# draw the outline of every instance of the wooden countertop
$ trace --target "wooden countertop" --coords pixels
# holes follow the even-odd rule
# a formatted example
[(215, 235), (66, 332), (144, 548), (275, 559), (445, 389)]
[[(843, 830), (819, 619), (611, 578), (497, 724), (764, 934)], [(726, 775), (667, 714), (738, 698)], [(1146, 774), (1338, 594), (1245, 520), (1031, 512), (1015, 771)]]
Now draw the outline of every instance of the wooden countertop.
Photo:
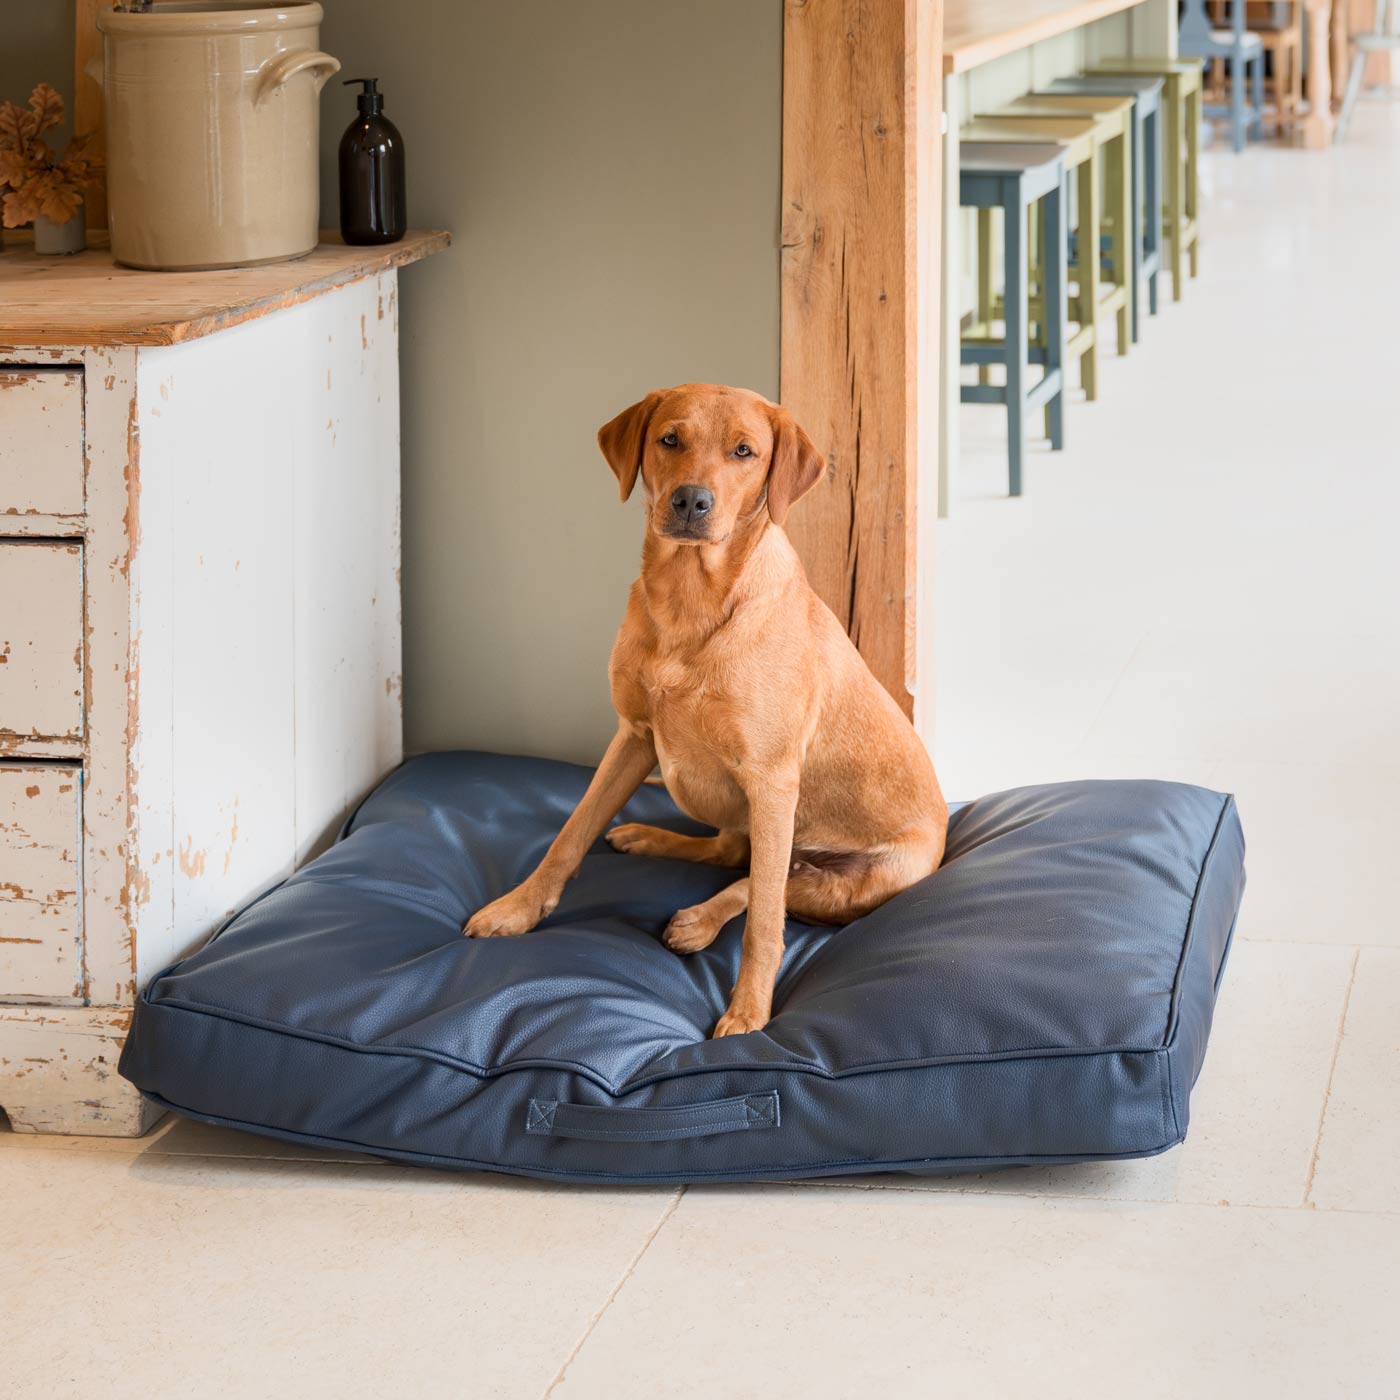
[(1143, 0), (947, 0), (944, 15), (944, 73), (961, 73), (1018, 50), (1136, 6)]
[(0, 254), (0, 344), (7, 346), (170, 345), (198, 337), (298, 303), (352, 281), (417, 261), (450, 245), (450, 235), (443, 231), (411, 231), (397, 243), (375, 247), (348, 247), (330, 233), (306, 258), (252, 267), (200, 272), (147, 272), (116, 266), (108, 250), (96, 247), (70, 257), (35, 255), (31, 249), (8, 247)]

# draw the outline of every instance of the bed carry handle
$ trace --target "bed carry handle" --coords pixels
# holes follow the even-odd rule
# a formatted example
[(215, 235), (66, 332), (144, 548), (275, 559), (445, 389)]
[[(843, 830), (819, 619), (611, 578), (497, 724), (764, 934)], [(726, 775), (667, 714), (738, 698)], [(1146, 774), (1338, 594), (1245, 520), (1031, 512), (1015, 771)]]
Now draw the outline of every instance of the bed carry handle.
[(661, 1141), (712, 1136), (725, 1133), (776, 1128), (780, 1124), (779, 1092), (767, 1092), (666, 1108), (631, 1108), (612, 1105), (581, 1104), (531, 1098), (527, 1107), (526, 1130), (529, 1134), (602, 1141), (636, 1142)]

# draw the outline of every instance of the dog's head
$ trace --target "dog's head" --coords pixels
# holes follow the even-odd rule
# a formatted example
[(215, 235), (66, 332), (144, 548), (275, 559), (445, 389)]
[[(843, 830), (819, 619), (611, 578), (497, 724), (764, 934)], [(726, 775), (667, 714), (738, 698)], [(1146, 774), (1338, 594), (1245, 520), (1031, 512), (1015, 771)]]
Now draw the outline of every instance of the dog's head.
[(652, 392), (603, 426), (598, 433), (599, 447), (619, 482), (622, 500), (627, 501), (640, 474), (647, 501), (649, 531), (679, 544), (718, 545), (765, 513), (780, 526), (794, 502), (818, 483), (825, 462), (810, 438), (785, 409), (747, 390), (704, 384), (688, 384)]

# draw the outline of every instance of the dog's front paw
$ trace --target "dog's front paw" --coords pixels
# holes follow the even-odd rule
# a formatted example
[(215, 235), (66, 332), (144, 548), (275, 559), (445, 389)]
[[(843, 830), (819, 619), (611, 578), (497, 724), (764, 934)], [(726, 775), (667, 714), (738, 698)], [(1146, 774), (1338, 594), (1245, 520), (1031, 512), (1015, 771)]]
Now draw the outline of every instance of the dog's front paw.
[(476, 938), (514, 936), (528, 931), (554, 910), (558, 902), (558, 895), (545, 896), (528, 882), (474, 913), (466, 924), (463, 931), (466, 936)]
[(701, 904), (680, 910), (671, 918), (662, 934), (662, 941), (670, 950), (679, 954), (687, 954), (701, 951), (714, 942), (723, 925), (705, 905)]
[(771, 1018), (771, 1007), (735, 998), (717, 1024), (712, 1038), (743, 1034), (763, 1028)]

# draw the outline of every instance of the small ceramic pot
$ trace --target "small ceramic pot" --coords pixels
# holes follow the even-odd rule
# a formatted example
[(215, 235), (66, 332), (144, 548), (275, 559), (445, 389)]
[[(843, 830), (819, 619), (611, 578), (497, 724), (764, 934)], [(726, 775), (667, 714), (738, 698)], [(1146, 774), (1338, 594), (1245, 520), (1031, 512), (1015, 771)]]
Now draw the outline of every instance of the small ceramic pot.
[(34, 249), (36, 253), (48, 255), (66, 255), (83, 251), (86, 245), (85, 205), (79, 205), (74, 214), (64, 223), (56, 224), (41, 214), (34, 219)]

